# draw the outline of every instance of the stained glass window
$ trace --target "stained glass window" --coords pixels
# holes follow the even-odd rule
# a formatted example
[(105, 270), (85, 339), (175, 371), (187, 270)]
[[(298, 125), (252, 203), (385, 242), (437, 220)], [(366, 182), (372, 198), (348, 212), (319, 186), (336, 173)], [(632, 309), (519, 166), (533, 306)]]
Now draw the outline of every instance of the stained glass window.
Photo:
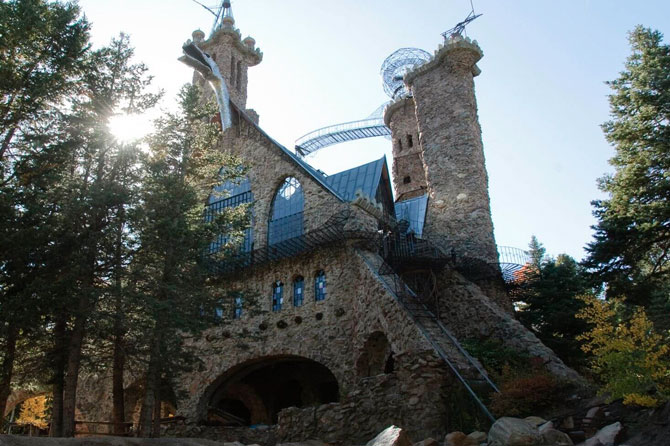
[(326, 276), (324, 271), (321, 270), (316, 273), (315, 282), (315, 300), (320, 301), (325, 300), (327, 292), (326, 289)]
[(282, 307), (283, 301), (283, 283), (280, 281), (278, 281), (273, 284), (272, 301), (272, 311), (280, 311)]
[(295, 278), (293, 285), (293, 302), (295, 307), (302, 306), (304, 298), (304, 279), (301, 275)]
[(293, 177), (287, 177), (278, 189), (273, 201), (268, 230), (268, 244), (273, 245), (288, 239), (298, 237), (303, 234), (303, 220), (304, 198), (302, 187), (298, 180)]

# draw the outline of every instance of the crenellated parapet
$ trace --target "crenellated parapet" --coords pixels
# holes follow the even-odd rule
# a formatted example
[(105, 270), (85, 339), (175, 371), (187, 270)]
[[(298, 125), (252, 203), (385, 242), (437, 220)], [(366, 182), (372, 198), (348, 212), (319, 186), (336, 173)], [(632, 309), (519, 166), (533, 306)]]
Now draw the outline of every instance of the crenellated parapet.
[(483, 56), (483, 52), (479, 46), (477, 41), (469, 38), (456, 35), (446, 40), (444, 44), (439, 45), (430, 61), (420, 66), (409, 72), (403, 77), (406, 84), (411, 85), (415, 78), (444, 64), (449, 68), (453, 70), (463, 70), (470, 71), (474, 77), (478, 76), (482, 71), (475, 65)]

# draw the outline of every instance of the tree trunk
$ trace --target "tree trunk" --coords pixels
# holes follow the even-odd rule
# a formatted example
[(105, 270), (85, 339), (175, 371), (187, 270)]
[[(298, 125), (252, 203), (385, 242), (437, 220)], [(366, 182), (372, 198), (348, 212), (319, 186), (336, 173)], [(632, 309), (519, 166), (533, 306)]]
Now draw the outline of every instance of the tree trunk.
[(152, 430), (152, 437), (156, 438), (160, 438), (160, 432), (161, 410), (161, 381), (159, 376), (155, 392), (154, 393), (154, 414)]
[(125, 426), (124, 383), (124, 375), (125, 358), (123, 346), (123, 330), (118, 315), (115, 324), (115, 333), (113, 359), (113, 387), (112, 391), (113, 405), (114, 434), (121, 435), (125, 433)]
[(2, 161), (5, 155), (14, 136), (17, 129), (16, 125), (8, 131), (0, 147), (0, 161)]
[[(18, 335), (18, 327), (15, 325), (10, 323), (7, 334), (6, 342), (6, 346), (4, 354), (4, 358), (0, 366), (0, 421), (4, 420), (4, 415), (7, 401), (11, 392), (11, 382), (16, 351), (16, 346)], [(2, 427), (0, 423), (0, 432), (2, 431)]]
[(76, 316), (69, 344), (67, 366), (64, 382), (63, 393), (63, 431), (62, 433), (64, 437), (73, 437), (75, 434), (75, 420), (76, 392), (77, 388), (79, 371), (81, 362), (81, 354), (89, 306), (87, 296), (81, 296), (79, 304), (79, 310)]
[(140, 437), (150, 437), (152, 428), (152, 417), (154, 410), (154, 405), (160, 403), (155, 401), (157, 390), (159, 384), (158, 380), (160, 368), (160, 342), (159, 324), (154, 330), (154, 334), (145, 384), (143, 401), (140, 416), (139, 424), (140, 424), (138, 433)]
[(54, 328), (54, 335), (55, 343), (54, 352), (55, 356), (54, 371), (52, 382), (52, 408), (51, 423), (49, 437), (61, 437), (63, 434), (63, 395), (64, 379), (66, 356), (66, 324), (64, 316), (60, 315), (57, 319)]

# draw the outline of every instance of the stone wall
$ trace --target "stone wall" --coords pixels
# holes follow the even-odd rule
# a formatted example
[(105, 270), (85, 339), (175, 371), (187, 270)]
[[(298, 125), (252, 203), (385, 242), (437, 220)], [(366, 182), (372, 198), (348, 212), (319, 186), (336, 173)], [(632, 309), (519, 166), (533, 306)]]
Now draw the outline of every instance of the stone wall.
[(427, 192), (427, 187), (416, 118), (414, 101), (410, 96), (398, 100), (388, 106), (385, 111), (384, 120), (391, 130), (392, 134), (393, 172), (393, 182), (397, 201), (400, 201), (423, 195)]
[(484, 260), (489, 263), (498, 263), (498, 256), (493, 231), (488, 192), (488, 179), (486, 170), (474, 88), (474, 76), (479, 73), (476, 63), (483, 55), (476, 43), (459, 37), (450, 40), (436, 52), (431, 61), (407, 74), (405, 79), (414, 97), (424, 163), (430, 197), (424, 234), (439, 244), (448, 252), (453, 249), (462, 255)]
[[(213, 58), (226, 82), (231, 100), (239, 107), (243, 109), (246, 107), (248, 83), (248, 68), (259, 64), (262, 59), (262, 53), (255, 46), (255, 41), (250, 38), (242, 40), (240, 31), (229, 25), (223, 27), (207, 40), (203, 40), (204, 35), (199, 30), (193, 33), (194, 40), (199, 47)], [(205, 85), (205, 80), (199, 73), (194, 72), (193, 83), (199, 85), (207, 96), (212, 96), (212, 89)]]
[(439, 299), (440, 307), (440, 317), (460, 340), (470, 339), (495, 338), (514, 350), (538, 357), (543, 358), (546, 368), (552, 373), (559, 377), (578, 384), (583, 384), (585, 380), (573, 370), (565, 365), (552, 350), (547, 347), (531, 332), (483, 293), (480, 288), (453, 270), (446, 270), (437, 276), (437, 287), (440, 291)]

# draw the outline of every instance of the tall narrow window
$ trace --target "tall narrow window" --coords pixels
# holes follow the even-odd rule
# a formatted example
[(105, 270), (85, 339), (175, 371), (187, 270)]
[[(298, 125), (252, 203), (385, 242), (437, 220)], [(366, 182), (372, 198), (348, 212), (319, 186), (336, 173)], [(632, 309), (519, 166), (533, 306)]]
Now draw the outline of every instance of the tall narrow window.
[(236, 77), (237, 81), (237, 90), (240, 91), (241, 91), (242, 79), (242, 72), (241, 61), (238, 61), (237, 64), (237, 73)]
[(413, 146), (413, 136), (410, 134), (408, 134), (407, 137), (407, 143), (409, 148), (412, 148)]
[(268, 228), (268, 245), (274, 245), (286, 240), (298, 237), (303, 234), (303, 219), (304, 199), (302, 187), (296, 178), (292, 177), (287, 177), (279, 187), (275, 195), (272, 206)]
[(402, 140), (401, 138), (397, 138), (398, 150), (401, 151), (403, 150)]
[(298, 276), (294, 279), (293, 286), (293, 303), (295, 307), (302, 306), (304, 298), (304, 279), (302, 276)]
[(273, 284), (272, 301), (272, 311), (280, 311), (282, 307), (283, 301), (283, 283), (280, 281), (278, 281)]
[(325, 300), (327, 292), (326, 289), (326, 276), (324, 270), (320, 270), (316, 272), (315, 280), (315, 284), (314, 288), (315, 292), (315, 300), (320, 301)]
[(234, 56), (231, 55), (231, 61), (230, 80), (231, 88), (235, 85), (236, 81), (236, 62)]
[(233, 319), (240, 319), (242, 315), (242, 312), (243, 300), (241, 295), (238, 295), (234, 297), (233, 308)]

